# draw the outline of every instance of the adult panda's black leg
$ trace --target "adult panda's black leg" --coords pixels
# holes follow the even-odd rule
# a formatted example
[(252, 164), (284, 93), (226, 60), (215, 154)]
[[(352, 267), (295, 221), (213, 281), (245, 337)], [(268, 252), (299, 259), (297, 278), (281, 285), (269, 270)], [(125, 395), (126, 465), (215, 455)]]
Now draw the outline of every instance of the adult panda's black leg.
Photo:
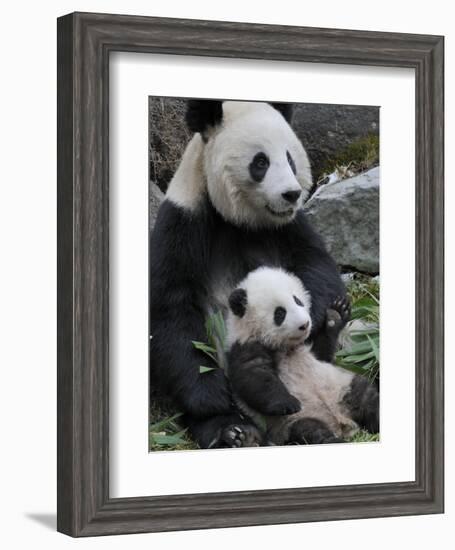
[(338, 342), (338, 336), (349, 320), (351, 311), (350, 302), (348, 296), (337, 297), (332, 303), (326, 311), (326, 317), (324, 325), (315, 337), (313, 341), (313, 348), (318, 349), (317, 356), (322, 361), (333, 362)]
[(192, 436), (198, 443), (201, 448), (212, 448), (247, 447), (260, 446), (263, 442), (263, 435), (250, 421), (246, 421), (240, 414), (236, 414), (212, 417), (208, 419), (196, 419), (187, 416), (184, 420), (189, 429)]
[(371, 384), (368, 379), (357, 374), (352, 380), (349, 391), (344, 397), (344, 402), (350, 411), (353, 420), (361, 427), (371, 433), (379, 433), (379, 393), (375, 385)]
[(344, 440), (337, 437), (324, 422), (316, 418), (310, 417), (304, 417), (294, 421), (289, 430), (288, 444), (316, 444), (339, 443), (345, 442)]

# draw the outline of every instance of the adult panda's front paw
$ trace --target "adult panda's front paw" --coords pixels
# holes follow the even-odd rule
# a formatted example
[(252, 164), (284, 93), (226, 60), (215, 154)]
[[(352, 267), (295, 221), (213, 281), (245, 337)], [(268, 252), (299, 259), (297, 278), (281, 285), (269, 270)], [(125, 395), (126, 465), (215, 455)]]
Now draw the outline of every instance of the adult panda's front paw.
[(335, 332), (341, 330), (347, 323), (350, 319), (351, 313), (351, 306), (349, 298), (346, 296), (334, 298), (335, 299), (327, 310), (326, 315), (326, 326), (327, 330)]
[(217, 447), (227, 448), (246, 447), (257, 447), (261, 445), (263, 441), (263, 437), (260, 431), (255, 426), (248, 424), (233, 424), (222, 430)]

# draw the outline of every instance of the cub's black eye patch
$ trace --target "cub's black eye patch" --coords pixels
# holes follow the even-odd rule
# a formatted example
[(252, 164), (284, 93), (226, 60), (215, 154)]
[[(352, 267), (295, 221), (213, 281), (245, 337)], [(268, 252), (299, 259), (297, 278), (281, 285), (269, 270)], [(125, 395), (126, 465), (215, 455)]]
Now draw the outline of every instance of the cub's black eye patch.
[(243, 317), (246, 311), (247, 303), (247, 294), (245, 290), (241, 288), (236, 288), (231, 294), (229, 298), (229, 304), (232, 311), (235, 315), (239, 317)]
[(295, 303), (299, 306), (304, 307), (304, 305), (300, 299), (295, 296), (293, 296)]
[(280, 326), (284, 321), (287, 313), (285, 308), (279, 306), (275, 309), (274, 316), (274, 321), (277, 326)]
[(249, 165), (249, 169), (250, 175), (253, 180), (258, 183), (262, 181), (270, 165), (270, 162), (266, 154), (262, 152), (258, 152), (253, 158)]
[(296, 174), (296, 168), (295, 163), (292, 157), (289, 152), (288, 150), (287, 153), (287, 159), (293, 173)]

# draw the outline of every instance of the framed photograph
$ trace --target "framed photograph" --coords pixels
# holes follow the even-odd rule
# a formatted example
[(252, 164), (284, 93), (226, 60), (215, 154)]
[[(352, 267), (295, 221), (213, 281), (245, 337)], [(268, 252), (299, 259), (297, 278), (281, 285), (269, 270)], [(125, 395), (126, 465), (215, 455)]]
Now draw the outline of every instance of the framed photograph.
[(99, 14), (74, 13), (58, 19), (58, 530), (72, 537), (436, 513), (443, 513), (443, 37)]

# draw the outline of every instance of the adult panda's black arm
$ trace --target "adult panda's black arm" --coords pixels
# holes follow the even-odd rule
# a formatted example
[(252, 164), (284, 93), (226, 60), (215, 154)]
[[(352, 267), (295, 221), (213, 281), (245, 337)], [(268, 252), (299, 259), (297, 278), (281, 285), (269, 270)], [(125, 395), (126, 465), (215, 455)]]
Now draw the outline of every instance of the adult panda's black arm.
[(209, 357), (196, 349), (191, 341), (206, 341), (205, 324), (205, 307), (207, 300), (208, 278), (208, 265), (210, 254), (210, 217), (202, 207), (196, 212), (187, 212), (165, 199), (160, 208), (150, 241), (150, 377), (151, 387), (156, 387), (172, 398), (178, 408), (195, 419), (232, 413), (231, 398), (227, 380), (221, 368), (202, 374), (199, 370), (200, 366), (216, 367)]
[(320, 360), (332, 362), (339, 333), (345, 324), (345, 320), (334, 330), (329, 330), (326, 323), (328, 310), (337, 298), (345, 298), (346, 290), (335, 262), (328, 252), (322, 239), (311, 226), (301, 210), (291, 226), (289, 247), (292, 251), (289, 268), (293, 273), (301, 278), (305, 286), (310, 293), (312, 302), (311, 313), (313, 327), (310, 338), (313, 343), (313, 351)]

